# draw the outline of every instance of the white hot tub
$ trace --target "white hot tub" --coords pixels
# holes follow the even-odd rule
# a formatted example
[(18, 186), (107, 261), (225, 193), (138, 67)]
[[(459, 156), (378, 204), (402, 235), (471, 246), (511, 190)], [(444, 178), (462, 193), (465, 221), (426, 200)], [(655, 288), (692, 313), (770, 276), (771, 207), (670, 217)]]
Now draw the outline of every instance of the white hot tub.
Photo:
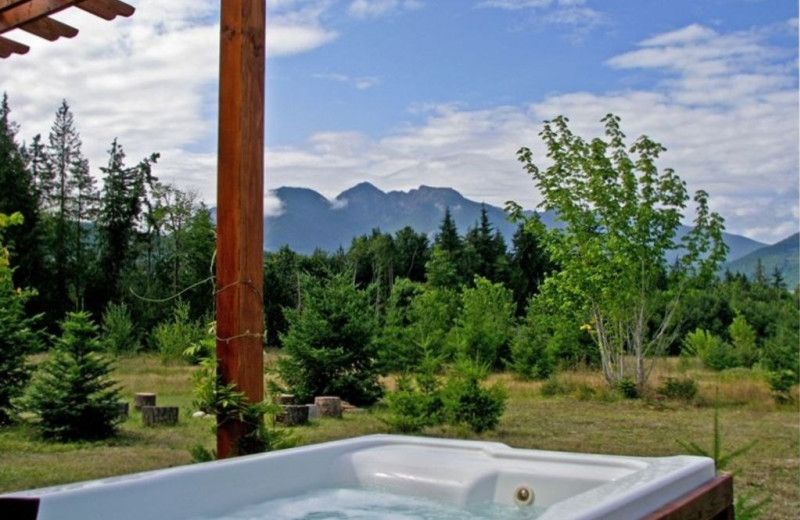
[(308, 446), (282, 451), (16, 493), (0, 496), (0, 518), (23, 520), (147, 520), (385, 518), (499, 518), (551, 520), (639, 519), (715, 478), (712, 459), (687, 456), (652, 458), (596, 455), (513, 449), (497, 443), (379, 435)]

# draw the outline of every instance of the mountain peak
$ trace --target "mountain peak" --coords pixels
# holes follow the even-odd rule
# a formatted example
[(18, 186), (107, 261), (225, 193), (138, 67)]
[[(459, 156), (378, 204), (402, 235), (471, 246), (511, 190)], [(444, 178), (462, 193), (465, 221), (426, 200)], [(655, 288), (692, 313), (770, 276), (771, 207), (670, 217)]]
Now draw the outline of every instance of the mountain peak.
[(336, 198), (337, 200), (344, 199), (348, 199), (356, 197), (365, 197), (382, 196), (386, 194), (371, 183), (364, 181), (340, 193)]

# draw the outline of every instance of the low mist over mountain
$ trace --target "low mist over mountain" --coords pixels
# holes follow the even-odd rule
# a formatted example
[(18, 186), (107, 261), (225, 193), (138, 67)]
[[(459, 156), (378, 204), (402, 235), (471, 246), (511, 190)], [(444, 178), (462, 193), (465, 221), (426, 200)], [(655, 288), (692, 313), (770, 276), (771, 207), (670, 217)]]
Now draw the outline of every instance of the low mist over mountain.
[[(453, 189), (422, 186), (407, 192), (393, 191), (386, 193), (366, 182), (342, 192), (332, 201), (312, 190), (304, 188), (281, 187), (275, 193), (282, 206), (278, 215), (265, 217), (265, 249), (273, 251), (285, 245), (300, 253), (309, 254), (318, 248), (333, 252), (341, 246), (347, 249), (354, 237), (370, 233), (373, 227), (392, 234), (406, 226), (433, 236), (437, 231), (448, 207), (461, 235), (477, 224), (482, 203), (467, 199)], [(738, 235), (725, 234), (724, 238), (730, 248), (729, 261), (742, 257), (767, 245)], [(517, 226), (508, 221), (504, 210), (495, 206), (486, 205), (489, 218), (495, 229), (503, 233), (509, 246)], [(544, 213), (539, 216), (547, 226), (557, 225), (552, 213)], [(690, 229), (682, 227), (680, 235)]]

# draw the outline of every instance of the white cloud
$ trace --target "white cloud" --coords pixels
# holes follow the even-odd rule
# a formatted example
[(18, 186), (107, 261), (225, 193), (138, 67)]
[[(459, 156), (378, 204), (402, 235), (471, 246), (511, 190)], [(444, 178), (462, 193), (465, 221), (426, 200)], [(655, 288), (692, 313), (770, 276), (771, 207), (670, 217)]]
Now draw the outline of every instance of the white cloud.
[[(100, 176), (99, 167), (106, 165), (108, 145), (116, 136), (125, 149), (130, 164), (155, 151), (162, 153), (155, 174), (165, 180), (198, 190), (203, 199), (214, 200), (216, 161), (213, 152), (197, 153), (188, 150), (213, 147), (216, 140), (216, 120), (219, 30), (219, 2), (212, 0), (133, 0), (137, 12), (131, 17), (108, 22), (72, 8), (55, 17), (81, 30), (77, 38), (48, 42), (17, 30), (7, 35), (29, 44), (32, 50), (27, 54), (3, 60), (3, 72), (0, 76), (0, 92), (8, 92), (14, 120), (21, 124), (20, 140), (28, 140), (38, 132), (46, 137), (61, 99), (65, 98), (71, 106), (94, 174)], [(323, 20), (328, 0), (270, 0), (268, 4), (266, 47), (267, 56), (274, 58), (310, 51), (332, 41), (337, 33), (324, 27)]]
[[(268, 183), (311, 186), (330, 197), (364, 179), (385, 190), (406, 190), (422, 184), (454, 187), (469, 197), (501, 206), (510, 197), (528, 207), (535, 207), (540, 197), (514, 157), (518, 147), (525, 145), (533, 148), (537, 163), (548, 164), (538, 135), (543, 120), (562, 114), (569, 116), (573, 131), (588, 138), (603, 134), (599, 120), (608, 112), (619, 114), (630, 141), (645, 133), (668, 147), (660, 162), (661, 167), (674, 167), (692, 190), (705, 189), (711, 193), (710, 205), (727, 219), (728, 230), (768, 242), (778, 240), (798, 229), (798, 113), (797, 82), (792, 58), (773, 49), (756, 33), (719, 34), (698, 26), (647, 39), (640, 49), (609, 60), (608, 65), (623, 70), (646, 67), (665, 72), (663, 82), (654, 88), (601, 93), (575, 92), (548, 96), (526, 107), (506, 106), (471, 111), (457, 104), (414, 104), (409, 110), (426, 117), (423, 123), (402, 128), (379, 140), (355, 133), (323, 133), (313, 136), (306, 147), (274, 150), (268, 168)], [(644, 49), (665, 53), (654, 62), (633, 55)], [(700, 55), (704, 66), (691, 66)]]
[[(534, 14), (528, 23), (533, 26), (561, 26), (567, 29), (563, 36), (574, 43), (581, 43), (589, 33), (598, 27), (609, 23), (606, 15), (599, 11), (586, 6), (588, 0), (483, 0), (474, 5), (478, 8), (491, 8), (511, 11), (530, 10)], [(515, 21), (520, 24), (520, 19)]]
[(376, 18), (403, 11), (408, 11), (420, 9), (424, 4), (419, 0), (353, 0), (348, 7), (348, 12), (353, 18), (364, 19)]
[(359, 90), (365, 90), (376, 86), (380, 84), (380, 78), (370, 76), (366, 77), (351, 77), (347, 75), (335, 73), (322, 73), (320, 74), (314, 74), (313, 77), (320, 79), (328, 80), (337, 82), (347, 84)]

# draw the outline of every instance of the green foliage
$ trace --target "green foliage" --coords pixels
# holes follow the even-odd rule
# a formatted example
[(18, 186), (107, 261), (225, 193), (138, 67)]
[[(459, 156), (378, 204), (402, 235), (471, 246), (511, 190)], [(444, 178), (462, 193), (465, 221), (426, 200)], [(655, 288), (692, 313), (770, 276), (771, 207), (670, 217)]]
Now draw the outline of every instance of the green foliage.
[(734, 318), (728, 329), (732, 344), (735, 357), (736, 356), (738, 365), (750, 368), (758, 361), (759, 353), (756, 347), (756, 332), (748, 323), (745, 317), (739, 315)]
[(87, 312), (68, 313), (61, 325), (63, 332), (57, 342), (51, 358), (43, 363), (35, 377), (27, 397), (27, 404), (40, 418), (39, 426), (44, 436), (64, 441), (80, 439), (102, 439), (113, 435), (121, 419), (118, 412), (119, 393), (115, 382), (110, 379), (111, 361), (105, 359), (97, 352), (102, 348), (98, 336), (98, 329)]
[(681, 440), (675, 441), (690, 454), (712, 458), (715, 464), (717, 472), (722, 472), (726, 470), (731, 461), (745, 454), (754, 447), (757, 441), (753, 441), (731, 452), (723, 454), (722, 449), (722, 433), (719, 416), (719, 392), (717, 391), (713, 422), (713, 441), (712, 450), (708, 451), (692, 441), (688, 442)]
[[(191, 374), (194, 384), (194, 395), (193, 406), (206, 413), (216, 415), (218, 420), (212, 428), (215, 433), (219, 424), (232, 420), (241, 421), (244, 425), (245, 434), (238, 440), (234, 450), (235, 455), (244, 455), (294, 447), (298, 441), (287, 431), (275, 428), (267, 424), (264, 418), (269, 418), (270, 423), (274, 422), (274, 417), (281, 411), (279, 406), (267, 401), (259, 403), (249, 403), (243, 393), (236, 390), (235, 383), (223, 384), (219, 377), (215, 350), (208, 346), (213, 345), (216, 334), (216, 329), (213, 323), (208, 332), (208, 337), (194, 344), (188, 350), (187, 355), (194, 357), (198, 360), (199, 368)], [(198, 444), (191, 449), (192, 460), (197, 463), (216, 459), (216, 453), (207, 450)]]
[(698, 389), (697, 382), (693, 379), (687, 377), (682, 379), (669, 377), (666, 379), (658, 390), (663, 395), (672, 399), (678, 399), (686, 401), (691, 401), (697, 395)]
[[(564, 228), (549, 229), (544, 236), (547, 250), (560, 270), (543, 283), (541, 294), (553, 314), (582, 311), (590, 316), (595, 338), (603, 360), (604, 375), (611, 387), (626, 376), (624, 358), (632, 355), (635, 361), (633, 377), (638, 388), (642, 390), (650, 373), (645, 361), (647, 357), (663, 354), (669, 345), (678, 291), (664, 304), (663, 285), (666, 266), (665, 253), (682, 247), (685, 252), (673, 273), (674, 278), (685, 278), (691, 274), (711, 278), (725, 257), (726, 247), (722, 241), (722, 217), (709, 211), (706, 192), (698, 192), (693, 199), (697, 205), (695, 226), (680, 243), (675, 239), (689, 196), (683, 182), (671, 168), (659, 172), (656, 163), (664, 149), (660, 144), (644, 136), (628, 147), (617, 116), (609, 115), (604, 118), (606, 140), (596, 138), (589, 142), (572, 133), (564, 116), (546, 123), (540, 135), (545, 142), (552, 165), (543, 170), (533, 163), (533, 154), (529, 148), (521, 148), (517, 155), (544, 198), (541, 208), (555, 211)], [(520, 206), (509, 202), (510, 211), (517, 217), (522, 217)], [(663, 309), (654, 326), (648, 322), (658, 309)]]
[[(13, 400), (22, 394), (30, 376), (31, 368), (26, 361), (26, 356), (40, 348), (41, 344), (36, 327), (38, 317), (31, 318), (26, 315), (25, 306), (27, 301), (36, 294), (34, 291), (15, 288), (12, 277), (14, 270), (10, 265), (9, 252), (0, 241), (0, 425), (11, 423), (17, 410)], [(0, 239), (6, 226), (20, 224), (23, 219), (21, 214), (15, 213), (9, 216), (0, 213)]]
[[(411, 333), (412, 315), (412, 302), (426, 290), (422, 284), (400, 277), (393, 285), (392, 292), (387, 305), (383, 324), (378, 337), (378, 357), (382, 372), (408, 371), (417, 366), (421, 359), (425, 349), (424, 338), (417, 338)], [(423, 340), (421, 345), (417, 340)]]
[(508, 346), (513, 334), (513, 321), (514, 311), (513, 294), (500, 283), (493, 283), (483, 277), (475, 277), (473, 288), (465, 288), (462, 293), (462, 304), (461, 311), (457, 318), (453, 334), (456, 339), (460, 356), (474, 360), (477, 364), (493, 367), (499, 367), (506, 356)]
[(447, 423), (453, 425), (467, 425), (473, 432), (478, 433), (493, 429), (497, 426), (506, 406), (507, 394), (503, 387), (498, 384), (486, 388), (481, 384), (486, 378), (488, 373), (487, 369), (471, 360), (461, 360), (454, 365), (441, 391), (441, 399), (443, 403), (443, 413)]
[(766, 506), (771, 503), (771, 499), (768, 497), (760, 499), (755, 499), (752, 495), (737, 493), (735, 499), (734, 504), (735, 518), (738, 520), (756, 520), (764, 514)]
[(398, 377), (396, 390), (387, 394), (385, 400), (388, 407), (388, 415), (382, 419), (392, 430), (402, 433), (417, 433), (427, 427), (442, 423), (442, 404), (438, 384), (434, 376), (426, 382), (425, 375), (416, 375), (415, 380), (410, 376), (405, 374)]
[(687, 352), (696, 354), (707, 368), (718, 371), (737, 366), (738, 361), (735, 353), (730, 345), (722, 341), (719, 337), (715, 336), (704, 330), (699, 329), (688, 334), (684, 339), (684, 348)]
[(548, 347), (548, 334), (539, 323), (532, 322), (518, 327), (511, 346), (511, 360), (510, 367), (515, 373), (526, 379), (544, 380), (549, 378), (555, 370), (555, 364), (552, 353)]
[(789, 370), (780, 370), (782, 371), (770, 372), (768, 376), (768, 382), (772, 391), (776, 401), (782, 404), (794, 402), (794, 397), (792, 393), (792, 389), (798, 382), (798, 374)]
[(179, 301), (173, 310), (173, 317), (171, 321), (159, 324), (153, 331), (153, 342), (164, 362), (184, 360), (197, 363), (197, 359), (187, 358), (184, 354), (191, 345), (203, 339), (203, 332), (201, 327), (190, 319), (189, 314), (190, 310), (187, 303)]
[(456, 426), (465, 425), (474, 432), (479, 433), (496, 427), (505, 409), (507, 394), (499, 384), (486, 388), (482, 384), (489, 374), (487, 369), (471, 360), (462, 359), (450, 368), (445, 376), (440, 378), (436, 372), (441, 365), (441, 359), (428, 354), (421, 363), (417, 372), (412, 376), (408, 374), (401, 375), (397, 381), (397, 389), (386, 396), (385, 400), (388, 407), (388, 414), (381, 419), (394, 430), (403, 433), (417, 433), (428, 427), (444, 424)]
[(279, 361), (280, 376), (301, 402), (308, 402), (318, 395), (336, 395), (356, 405), (373, 404), (382, 394), (382, 388), (378, 380), (378, 373), (375, 317), (366, 292), (356, 289), (348, 273), (341, 273), (325, 281), (303, 276), (302, 305), (301, 309), (287, 309), (286, 314), (290, 327), (288, 332), (282, 339), (286, 356)]
[(136, 331), (128, 308), (124, 303), (116, 304), (112, 302), (108, 304), (102, 318), (102, 342), (106, 351), (116, 354), (129, 354), (134, 353), (140, 350), (141, 346), (137, 338)]
[(640, 393), (638, 387), (633, 379), (629, 378), (622, 378), (617, 383), (616, 388), (623, 397), (627, 399), (636, 399), (640, 397)]

